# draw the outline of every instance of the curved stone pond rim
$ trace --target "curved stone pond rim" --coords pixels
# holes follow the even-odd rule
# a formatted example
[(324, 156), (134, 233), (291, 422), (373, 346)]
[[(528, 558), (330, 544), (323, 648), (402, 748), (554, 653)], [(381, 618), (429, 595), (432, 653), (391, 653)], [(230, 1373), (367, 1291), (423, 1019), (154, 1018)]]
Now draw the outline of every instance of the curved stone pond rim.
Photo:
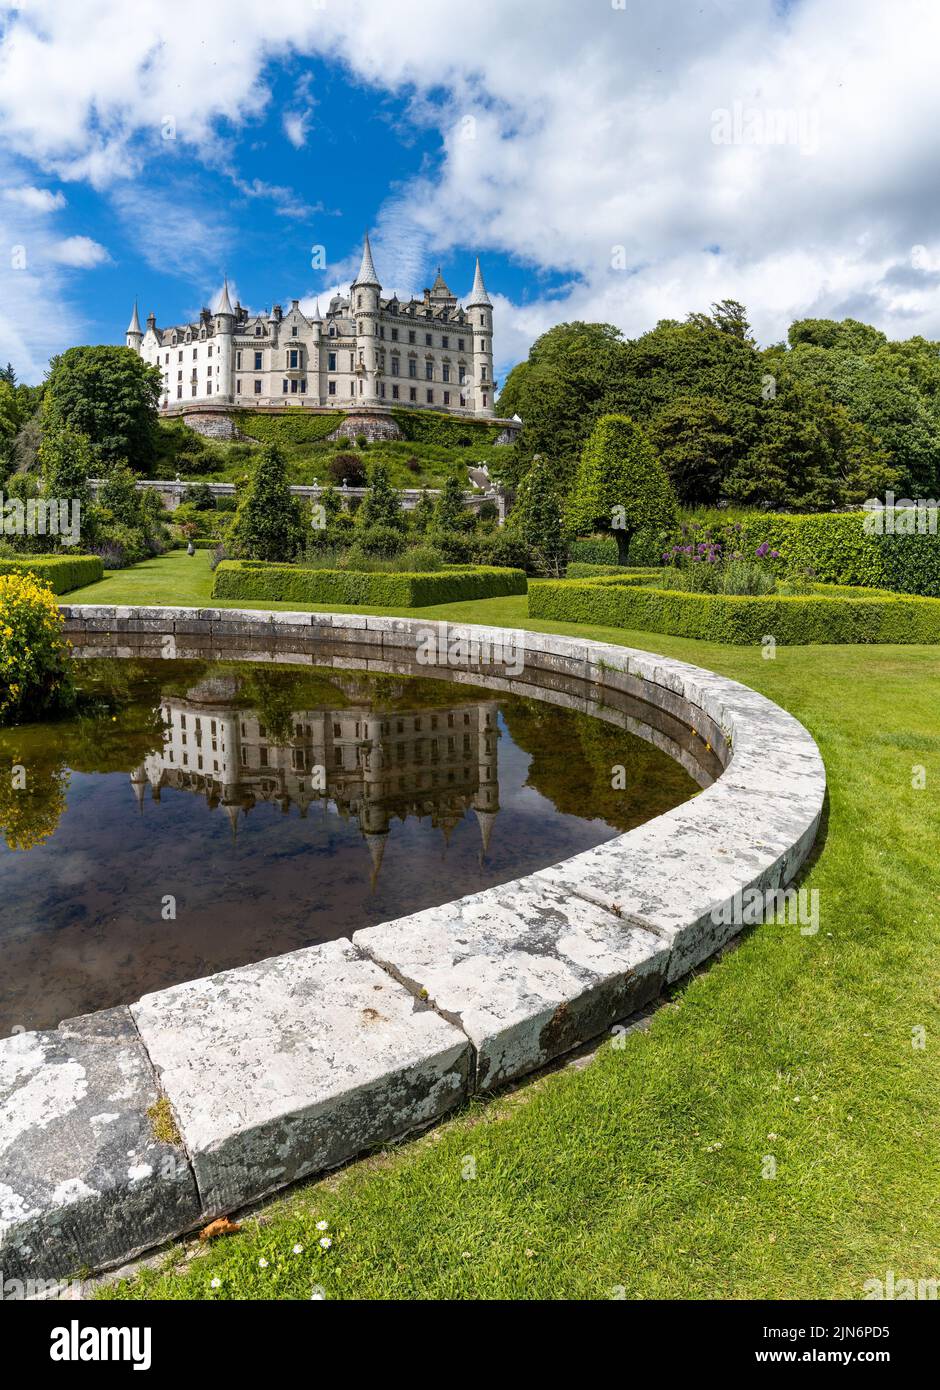
[[(612, 840), (526, 877), (326, 943), (146, 995), (135, 1004), (0, 1041), (0, 1267), (7, 1278), (66, 1277), (78, 1268), (105, 1268), (277, 1189), (434, 1123), (476, 1091), (490, 1091), (542, 1066), (637, 1011), (742, 930), (741, 902), (754, 893), (772, 896), (790, 884), (813, 845), (825, 796), (825, 771), (815, 742), (796, 719), (753, 690), (700, 668), (630, 648), (537, 632), (355, 614), (90, 606), (61, 605), (75, 656), (295, 662), (443, 678), (565, 704), (631, 726), (622, 697), (643, 702), (634, 729), (677, 757), (704, 789), (698, 796)], [(436, 669), (422, 662), (430, 643), (439, 656)]]

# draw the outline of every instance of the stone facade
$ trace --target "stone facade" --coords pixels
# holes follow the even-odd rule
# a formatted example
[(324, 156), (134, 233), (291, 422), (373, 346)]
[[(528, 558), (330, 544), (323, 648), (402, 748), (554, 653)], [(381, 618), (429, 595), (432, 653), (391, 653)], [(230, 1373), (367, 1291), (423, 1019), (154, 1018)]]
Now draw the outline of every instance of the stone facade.
[(153, 312), (141, 331), (136, 303), (125, 343), (163, 373), (162, 411), (175, 411), (195, 402), (248, 406), (297, 405), (348, 410), (365, 407), (428, 409), (487, 419), (495, 417), (492, 343), (493, 311), (477, 259), (474, 283), (465, 307), (459, 303), (438, 272), (433, 286), (409, 301), (383, 297), (366, 236), (360, 269), (347, 295), (333, 296), (323, 317), (318, 306), (309, 318), (295, 298), (286, 310), (276, 303), (269, 312), (251, 314), (239, 304), (231, 305), (226, 282), (214, 311), (204, 308), (196, 322), (158, 329)]

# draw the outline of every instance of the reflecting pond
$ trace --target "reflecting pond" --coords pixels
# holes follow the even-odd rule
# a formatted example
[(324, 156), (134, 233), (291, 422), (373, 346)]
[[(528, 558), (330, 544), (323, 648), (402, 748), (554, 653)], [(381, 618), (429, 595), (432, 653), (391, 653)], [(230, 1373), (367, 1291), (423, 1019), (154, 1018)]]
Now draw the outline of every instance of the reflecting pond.
[(85, 661), (80, 664), (81, 714), (69, 720), (0, 731), (0, 1031), (54, 1026), (64, 1018), (134, 1000), (144, 992), (335, 937), (509, 880), (605, 841), (689, 798), (698, 786), (671, 757), (617, 725), (543, 702), (442, 680), (284, 666), (186, 662)]

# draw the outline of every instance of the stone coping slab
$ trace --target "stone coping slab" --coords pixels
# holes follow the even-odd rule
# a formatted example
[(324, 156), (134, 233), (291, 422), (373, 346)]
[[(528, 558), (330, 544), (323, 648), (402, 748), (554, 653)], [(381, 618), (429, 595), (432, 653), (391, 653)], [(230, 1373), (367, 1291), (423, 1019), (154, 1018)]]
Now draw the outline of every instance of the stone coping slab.
[[(697, 772), (705, 790), (678, 807), (604, 844), (506, 885), (356, 932), (352, 941), (333, 942), (160, 991), (130, 1006), (48, 1032), (25, 1034), (0, 1043), (0, 1265), (38, 1275), (106, 1265), (305, 1175), (320, 1172), (445, 1116), (474, 1090), (490, 1090), (539, 1067), (612, 1026), (710, 957), (751, 920), (739, 912), (743, 894), (786, 889), (812, 849), (825, 799), (825, 770), (814, 740), (795, 718), (750, 688), (693, 665), (631, 648), (558, 634), (367, 614), (61, 604), (74, 655), (282, 661), (440, 677), (500, 691), (517, 689), (642, 728), (623, 700), (642, 699), (657, 715), (646, 735)], [(173, 1112), (183, 1147), (159, 1146), (147, 1113), (160, 1096)], [(149, 1175), (171, 1157), (179, 1180), (157, 1188)], [(420, 664), (417, 653), (432, 635), (441, 665)]]
[(341, 939), (147, 994), (131, 1010), (175, 1113), (192, 1162), (206, 1215), (216, 1215), (244, 1204), (246, 1192), (258, 1197), (308, 1174), (332, 1168), (380, 1144), (433, 1122), (467, 1097), (470, 1045), (463, 1033), (400, 986), (346, 941)]

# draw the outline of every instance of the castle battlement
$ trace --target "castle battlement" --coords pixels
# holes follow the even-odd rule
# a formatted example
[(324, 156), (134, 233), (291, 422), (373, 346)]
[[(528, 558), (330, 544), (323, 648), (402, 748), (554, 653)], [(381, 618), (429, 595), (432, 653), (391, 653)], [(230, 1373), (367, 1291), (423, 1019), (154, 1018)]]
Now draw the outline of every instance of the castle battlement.
[(142, 332), (135, 304), (125, 343), (163, 374), (162, 411), (172, 413), (192, 402), (247, 406), (302, 405), (340, 409), (409, 407), (483, 418), (495, 417), (492, 342), (492, 307), (477, 259), (474, 283), (465, 306), (459, 303), (438, 271), (434, 284), (417, 299), (383, 298), (366, 235), (361, 266), (348, 295), (333, 296), (323, 316), (318, 301), (311, 317), (293, 299), (287, 311), (276, 303), (269, 313), (251, 314), (239, 303), (232, 307), (226, 280), (214, 310), (203, 308), (196, 322), (159, 328), (152, 312)]

